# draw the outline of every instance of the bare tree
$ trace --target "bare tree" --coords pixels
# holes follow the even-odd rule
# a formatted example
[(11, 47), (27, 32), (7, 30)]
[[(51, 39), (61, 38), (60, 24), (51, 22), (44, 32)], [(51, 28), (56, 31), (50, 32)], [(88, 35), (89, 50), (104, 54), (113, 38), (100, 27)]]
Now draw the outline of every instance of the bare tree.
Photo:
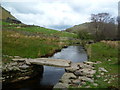
[[(105, 38), (106, 36), (105, 31), (109, 32), (106, 34), (110, 33), (110, 30), (109, 31), (105, 29), (109, 29), (111, 28), (108, 28), (108, 27), (110, 24), (114, 24), (115, 23), (115, 19), (111, 17), (112, 16), (108, 13), (100, 13), (96, 14), (91, 14), (91, 19), (93, 26), (95, 29), (95, 36), (97, 41), (98, 41)], [(107, 28), (105, 27), (107, 26)]]

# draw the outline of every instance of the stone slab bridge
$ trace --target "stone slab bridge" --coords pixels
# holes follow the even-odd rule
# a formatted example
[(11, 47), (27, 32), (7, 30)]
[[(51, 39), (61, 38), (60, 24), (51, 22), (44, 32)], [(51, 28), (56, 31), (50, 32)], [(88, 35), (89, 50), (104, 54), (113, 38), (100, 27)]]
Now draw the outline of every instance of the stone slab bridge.
[(23, 58), (19, 59), (13, 59), (13, 61), (24, 61), (27, 63), (25, 64), (32, 65), (30, 64), (42, 65), (49, 66), (60, 67), (67, 68), (65, 67), (70, 67), (71, 65), (71, 61), (69, 60), (58, 59), (46, 58), (40, 58), (30, 59), (26, 58)]

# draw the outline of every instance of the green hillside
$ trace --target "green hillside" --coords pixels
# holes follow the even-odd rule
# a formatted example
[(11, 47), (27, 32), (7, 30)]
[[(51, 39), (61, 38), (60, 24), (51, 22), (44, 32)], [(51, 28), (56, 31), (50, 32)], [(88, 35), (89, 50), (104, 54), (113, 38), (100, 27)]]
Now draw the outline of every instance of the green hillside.
[(3, 14), (0, 14), (1, 16), (0, 15), (0, 20), (5, 20), (9, 17), (15, 19), (17, 19), (13, 16), (12, 16), (10, 12), (6, 10), (2, 7), (0, 5), (0, 13), (1, 13)]
[[(74, 34), (67, 32), (63, 32), (46, 28), (32, 25), (26, 25), (21, 23), (19, 24), (6, 22), (4, 21), (0, 21), (0, 22), (2, 25), (2, 39), (3, 39), (2, 43), (3, 47), (2, 46), (2, 51), (3, 57), (4, 55), (13, 56), (18, 56), (30, 58), (34, 58), (43, 56), (48, 55), (48, 56), (52, 54), (57, 50), (62, 48), (62, 47), (72, 43), (76, 42), (78, 37), (76, 34)], [(14, 18), (16, 18), (9, 13), (9, 12), (4, 9), (2, 9), (4, 13), (3, 12), (4, 16), (2, 19), (6, 19), (7, 16)], [(2, 58), (4, 59), (4, 57)], [(4, 62), (4, 60), (2, 61)]]

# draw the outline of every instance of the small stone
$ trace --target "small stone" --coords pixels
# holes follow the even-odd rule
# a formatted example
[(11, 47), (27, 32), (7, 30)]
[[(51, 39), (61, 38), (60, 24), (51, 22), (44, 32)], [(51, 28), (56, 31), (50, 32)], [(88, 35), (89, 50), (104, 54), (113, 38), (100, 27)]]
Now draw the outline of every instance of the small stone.
[(81, 85), (79, 84), (81, 83), (79, 79), (75, 80), (72, 80), (72, 83), (77, 85)]
[(25, 69), (29, 68), (29, 66), (25, 64), (21, 66), (18, 67), (21, 69)]
[(99, 71), (108, 72), (105, 68), (99, 67)]
[(108, 59), (108, 61), (111, 61), (111, 59)]
[(82, 81), (84, 82), (81, 82), (82, 85), (86, 85), (86, 82)]
[(103, 80), (106, 82), (108, 79)]
[(93, 83), (93, 85), (97, 87), (99, 85), (97, 83)]
[(104, 73), (101, 73), (101, 75), (104, 75)]
[(86, 86), (86, 88), (90, 88), (90, 86)]
[(109, 80), (108, 83), (111, 83)]

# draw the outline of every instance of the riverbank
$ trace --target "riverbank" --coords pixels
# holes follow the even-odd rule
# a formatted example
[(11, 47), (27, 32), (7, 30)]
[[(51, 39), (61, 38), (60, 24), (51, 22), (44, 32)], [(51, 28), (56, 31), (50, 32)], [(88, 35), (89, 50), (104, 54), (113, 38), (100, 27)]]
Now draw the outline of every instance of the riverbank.
[[(3, 38), (2, 45), (3, 45), (2, 50), (2, 64), (3, 82), (13, 82), (13, 80), (16, 81), (25, 80), (30, 78), (33, 76), (37, 75), (36, 73), (35, 75), (34, 69), (37, 71), (37, 68), (28, 65), (23, 62), (15, 62), (11, 60), (14, 58), (34, 58), (47, 57), (51, 56), (56, 52), (60, 51), (63, 47), (66, 47), (71, 44), (78, 42), (81, 42), (77, 39), (77, 35), (75, 34), (68, 33), (66, 32), (62, 32), (45, 28), (32, 25), (28, 26), (30, 25), (15, 24), (4, 22), (2, 22), (2, 40)], [(42, 68), (44, 68), (41, 65), (41, 70), (43, 72)], [(20, 77), (25, 77), (26, 75), (26, 78), (22, 78)], [(18, 74), (13, 74), (16, 73)], [(23, 69), (24, 67), (24, 71)], [(38, 69), (39, 71), (39, 67)], [(32, 75), (33, 73), (34, 75)], [(40, 73), (42, 74), (41, 72)]]
[[(118, 50), (118, 43), (120, 42), (116, 41), (101, 41), (103, 42), (99, 42), (92, 44), (90, 44), (86, 45), (86, 46), (88, 53), (89, 57), (89, 61), (96, 62), (97, 62), (99, 63), (95, 65), (95, 70), (96, 68), (97, 72), (94, 77), (96, 80), (97, 85), (98, 83), (98, 87), (96, 88), (113, 88), (117, 89), (120, 88), (119, 84), (120, 80), (119, 82), (119, 77), (120, 73), (118, 72), (120, 67), (119, 65), (118, 54), (119, 53)], [(93, 87), (93, 85), (91, 84), (88, 86)], [(105, 70), (103, 71), (100, 70)]]
[[(112, 44), (110, 44), (110, 40), (108, 45), (108, 42), (102, 42), (104, 41), (90, 44), (86, 44), (85, 47), (89, 56), (88, 62), (82, 63), (77, 63), (69, 68), (68, 69), (64, 69), (66, 70), (65, 74), (61, 77), (60, 81), (53, 87), (56, 88), (68, 88), (72, 89), (77, 88), (105, 88), (119, 90), (120, 86), (119, 85), (119, 77), (120, 73), (118, 71), (120, 67), (119, 65), (118, 56), (118, 48), (116, 43), (116, 41), (114, 45), (112, 40)], [(89, 63), (90, 61), (91, 65)]]

